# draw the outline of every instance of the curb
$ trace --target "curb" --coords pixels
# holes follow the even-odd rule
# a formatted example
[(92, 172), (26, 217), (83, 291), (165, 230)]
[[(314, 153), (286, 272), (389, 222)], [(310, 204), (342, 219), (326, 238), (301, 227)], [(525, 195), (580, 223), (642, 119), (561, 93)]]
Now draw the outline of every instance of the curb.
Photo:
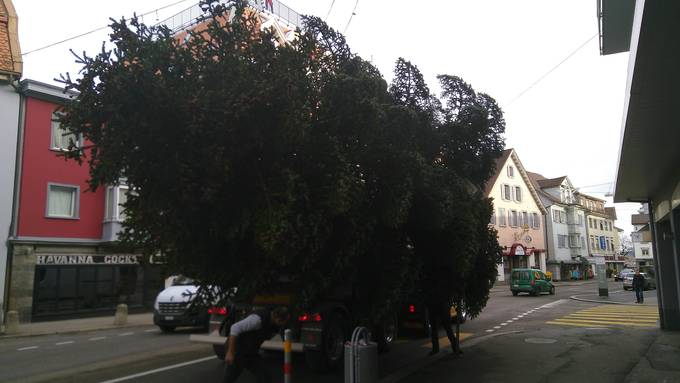
[(31, 337), (40, 336), (50, 335), (67, 334), (72, 334), (96, 331), (139, 327), (143, 327), (152, 326), (152, 323), (148, 324), (132, 324), (116, 326), (114, 325), (102, 326), (98, 327), (67, 330), (61, 331), (57, 330), (34, 332), (28, 332), (8, 335), (0, 334), (0, 341), (7, 339), (11, 339)]
[(657, 305), (651, 304), (647, 304), (627, 303), (610, 301), (598, 300), (583, 298), (578, 297), (580, 296), (575, 295), (573, 296), (568, 297), (573, 300), (585, 302), (599, 303), (608, 304), (620, 305), (639, 306), (646, 306), (650, 307), (659, 306)]

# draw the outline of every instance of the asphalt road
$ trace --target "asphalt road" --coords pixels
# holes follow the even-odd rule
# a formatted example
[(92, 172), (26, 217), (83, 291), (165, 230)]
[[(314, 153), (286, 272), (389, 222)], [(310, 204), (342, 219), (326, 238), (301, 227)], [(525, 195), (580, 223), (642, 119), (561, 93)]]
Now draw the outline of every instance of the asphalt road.
[[(201, 331), (188, 329), (169, 334), (162, 333), (155, 327), (140, 327), (131, 329), (99, 331), (66, 335), (39, 336), (4, 340), (0, 346), (0, 382), (108, 382), (221, 382), (224, 367), (223, 362), (215, 358), (209, 345), (193, 344), (188, 341), (189, 334)], [(487, 306), (481, 315), (461, 326), (463, 346), (494, 337), (544, 326), (547, 321), (581, 309), (589, 304), (568, 299), (570, 295), (596, 293), (598, 283), (591, 281), (563, 285), (558, 288), (555, 295), (546, 294), (536, 297), (526, 295), (512, 296), (507, 286), (499, 286), (493, 289)], [(430, 347), (429, 340), (425, 338), (400, 337), (390, 352), (379, 357), (379, 376), (384, 379), (396, 376), (426, 360)], [(311, 371), (305, 366), (303, 354), (294, 354), (294, 382), (344, 382), (342, 371), (321, 375)], [(282, 354), (267, 352), (264, 356), (266, 367), (277, 381), (282, 381)], [(610, 291), (621, 290), (621, 282), (610, 282)], [(245, 383), (255, 380), (245, 372), (239, 381)], [(449, 352), (444, 339), (442, 350)]]

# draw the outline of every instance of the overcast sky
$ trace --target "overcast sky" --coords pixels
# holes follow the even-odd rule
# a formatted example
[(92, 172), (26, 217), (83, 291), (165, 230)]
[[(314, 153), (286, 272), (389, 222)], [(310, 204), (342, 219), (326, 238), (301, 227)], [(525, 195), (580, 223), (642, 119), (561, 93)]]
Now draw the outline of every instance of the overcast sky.
[[(419, 66), (432, 90), (437, 90), (436, 74), (448, 74), (460, 76), (477, 90), (488, 94), (496, 99), (504, 111), (507, 124), (506, 147), (515, 148), (525, 168), (550, 178), (565, 175), (585, 193), (611, 201), (605, 194), (612, 191), (616, 173), (628, 60), (628, 52), (600, 57), (597, 36), (596, 0), (445, 0), (422, 2), (417, 8), (411, 0), (285, 0), (285, 4), (302, 14), (311, 14), (324, 18), (330, 9), (329, 24), (341, 32), (345, 30), (348, 42), (353, 51), (374, 63), (389, 81), (392, 77), (393, 64), (400, 56)], [(23, 53), (108, 25), (108, 18), (150, 13), (143, 18), (146, 23), (155, 24), (195, 4), (198, 0), (153, 0), (135, 1), (71, 0), (53, 1), (13, 0), (19, 19), (19, 38)], [(106, 29), (45, 49), (24, 55), (24, 77), (50, 83), (63, 72), (77, 73), (78, 67), (69, 51), (96, 53), (108, 36)], [(618, 226), (630, 233), (630, 214), (636, 211), (638, 204), (617, 204)], [(563, 63), (532, 87), (534, 83), (565, 59)], [(355, 16), (348, 21), (356, 4)]]

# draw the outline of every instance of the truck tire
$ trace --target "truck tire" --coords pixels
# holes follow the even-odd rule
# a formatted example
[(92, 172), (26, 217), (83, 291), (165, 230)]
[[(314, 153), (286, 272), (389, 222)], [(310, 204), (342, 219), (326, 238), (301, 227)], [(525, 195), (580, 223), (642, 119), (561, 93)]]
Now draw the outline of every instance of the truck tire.
[(213, 348), (214, 352), (217, 359), (223, 361), (224, 361), (226, 354), (226, 350), (224, 345), (215, 345), (214, 343)]
[(322, 343), (319, 350), (306, 350), (305, 355), (306, 361), (308, 365), (312, 370), (320, 372), (326, 372), (334, 370), (342, 366), (344, 355), (344, 343), (347, 339), (346, 330), (347, 326), (343, 316), (338, 314), (333, 314), (324, 329), (322, 335)]

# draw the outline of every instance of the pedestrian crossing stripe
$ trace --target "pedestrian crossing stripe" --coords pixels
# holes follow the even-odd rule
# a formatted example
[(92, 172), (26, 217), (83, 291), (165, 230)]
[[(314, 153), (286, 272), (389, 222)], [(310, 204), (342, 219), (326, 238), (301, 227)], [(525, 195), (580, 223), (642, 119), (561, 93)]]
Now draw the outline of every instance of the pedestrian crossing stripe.
[(626, 326), (640, 328), (653, 328), (657, 327), (658, 317), (658, 308), (651, 306), (646, 307), (636, 306), (620, 306), (604, 305), (578, 311), (553, 320), (547, 321), (546, 324), (567, 326), (586, 327), (617, 327)]

